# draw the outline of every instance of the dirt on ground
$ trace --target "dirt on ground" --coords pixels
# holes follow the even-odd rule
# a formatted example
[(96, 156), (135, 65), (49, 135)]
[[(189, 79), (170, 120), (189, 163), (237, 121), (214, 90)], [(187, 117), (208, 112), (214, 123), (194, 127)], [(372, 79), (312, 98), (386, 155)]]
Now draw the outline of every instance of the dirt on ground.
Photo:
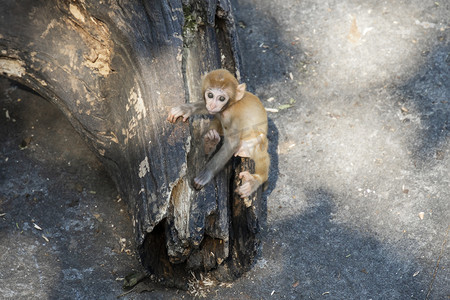
[[(267, 213), (262, 223), (262, 244), (258, 259), (250, 271), (233, 283), (209, 286), (207, 279), (194, 285), (199, 295), (206, 295), (208, 299), (450, 299), (450, 245), (448, 241), (450, 221), (450, 4), (446, 1), (300, 1), (238, 0), (236, 15), (244, 68), (242, 81), (246, 82), (249, 90), (259, 96), (269, 112), (269, 137), (272, 162), (268, 189), (265, 194)], [(3, 78), (0, 88), (0, 299), (114, 299), (122, 293), (123, 278), (134, 270), (142, 271), (134, 252), (132, 225), (126, 207), (99, 162), (58, 110), (31, 91)], [(179, 299), (191, 297), (184, 291), (171, 290), (160, 287), (152, 292), (127, 294), (121, 299)]]

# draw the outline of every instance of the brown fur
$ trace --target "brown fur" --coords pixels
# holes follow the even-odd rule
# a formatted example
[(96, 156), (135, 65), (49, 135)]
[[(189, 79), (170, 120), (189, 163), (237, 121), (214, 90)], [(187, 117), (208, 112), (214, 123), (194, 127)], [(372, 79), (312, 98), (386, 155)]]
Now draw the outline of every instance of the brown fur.
[(217, 69), (207, 74), (203, 80), (202, 87), (202, 95), (204, 95), (207, 88), (219, 88), (223, 90), (227, 93), (230, 98), (229, 105), (233, 104), (236, 100), (236, 93), (238, 86), (238, 82), (234, 76), (228, 71), (224, 69)]
[[(224, 136), (224, 143), (194, 180), (194, 186), (199, 189), (209, 182), (225, 165), (232, 156), (250, 157), (255, 163), (255, 173), (242, 172), (238, 175), (242, 179), (242, 183), (237, 189), (242, 198), (248, 197), (263, 183), (268, 179), (270, 160), (267, 150), (267, 115), (264, 107), (258, 97), (249, 92), (245, 92), (246, 84), (240, 84), (230, 72), (224, 69), (218, 69), (209, 73), (204, 77), (202, 85), (202, 94), (204, 98), (204, 102), (191, 103), (185, 104), (172, 108), (168, 117), (169, 122), (174, 123), (178, 117), (182, 117), (185, 122), (192, 114), (207, 113), (214, 114), (214, 118), (210, 125), (210, 130), (205, 136), (205, 152), (212, 152), (220, 140), (219, 134)], [(209, 89), (218, 95), (205, 99), (205, 93)], [(218, 100), (219, 95), (226, 99)]]

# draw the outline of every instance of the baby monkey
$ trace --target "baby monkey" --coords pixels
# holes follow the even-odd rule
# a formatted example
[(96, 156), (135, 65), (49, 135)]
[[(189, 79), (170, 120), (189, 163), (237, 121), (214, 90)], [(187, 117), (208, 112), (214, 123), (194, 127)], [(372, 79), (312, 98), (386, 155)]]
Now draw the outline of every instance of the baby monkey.
[(222, 136), (224, 137), (224, 143), (194, 180), (195, 188), (200, 189), (208, 183), (225, 165), (233, 155), (251, 158), (255, 163), (255, 173), (251, 174), (247, 171), (241, 172), (238, 177), (243, 180), (237, 191), (242, 198), (250, 196), (263, 183), (268, 179), (270, 160), (267, 150), (268, 146), (267, 136), (268, 124), (266, 111), (259, 98), (247, 91), (245, 83), (239, 84), (235, 77), (228, 71), (224, 69), (218, 69), (207, 74), (204, 78), (202, 84), (202, 94), (205, 101), (185, 104), (172, 108), (168, 117), (168, 122), (175, 123), (178, 117), (182, 117), (185, 122), (192, 114), (208, 114), (215, 115), (204, 138), (205, 150), (207, 154), (214, 151)]

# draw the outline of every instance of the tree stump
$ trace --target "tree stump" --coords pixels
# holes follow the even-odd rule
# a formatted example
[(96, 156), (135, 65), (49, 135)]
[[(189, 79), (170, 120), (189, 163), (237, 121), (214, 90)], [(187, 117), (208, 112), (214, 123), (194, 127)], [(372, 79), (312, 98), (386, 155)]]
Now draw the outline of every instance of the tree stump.
[(258, 218), (260, 214), (260, 191), (245, 203), (233, 192), (238, 181), (235, 169), (249, 169), (251, 161), (241, 160), (233, 167), (233, 162), (200, 192), (192, 187), (193, 178), (206, 162), (202, 144), (203, 134), (208, 127), (209, 119), (204, 117), (193, 117), (187, 124), (179, 121), (174, 125), (166, 121), (169, 108), (187, 102), (201, 101), (201, 75), (216, 68), (226, 68), (240, 77), (241, 65), (231, 0), (82, 1), (38, 1), (32, 0), (0, 1), (0, 73), (28, 86), (57, 106), (100, 158), (123, 198), (127, 200), (136, 234), (137, 250), (142, 263), (153, 274), (166, 280), (169, 285), (184, 286), (190, 270), (213, 271), (220, 280), (230, 280), (240, 275), (251, 266), (258, 244)]

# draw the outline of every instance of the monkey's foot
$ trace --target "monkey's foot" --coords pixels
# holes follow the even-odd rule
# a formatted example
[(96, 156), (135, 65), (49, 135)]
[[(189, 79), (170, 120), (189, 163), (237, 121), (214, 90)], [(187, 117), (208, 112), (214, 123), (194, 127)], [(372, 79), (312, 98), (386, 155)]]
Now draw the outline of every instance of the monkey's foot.
[(259, 183), (255, 177), (247, 171), (246, 171), (239, 173), (239, 178), (242, 179), (242, 184), (238, 187), (237, 191), (241, 197), (241, 198), (245, 198), (250, 196), (258, 187)]
[(208, 154), (214, 151), (217, 145), (220, 141), (221, 139), (219, 134), (215, 129), (211, 129), (205, 134), (204, 139), (204, 148), (205, 154)]

